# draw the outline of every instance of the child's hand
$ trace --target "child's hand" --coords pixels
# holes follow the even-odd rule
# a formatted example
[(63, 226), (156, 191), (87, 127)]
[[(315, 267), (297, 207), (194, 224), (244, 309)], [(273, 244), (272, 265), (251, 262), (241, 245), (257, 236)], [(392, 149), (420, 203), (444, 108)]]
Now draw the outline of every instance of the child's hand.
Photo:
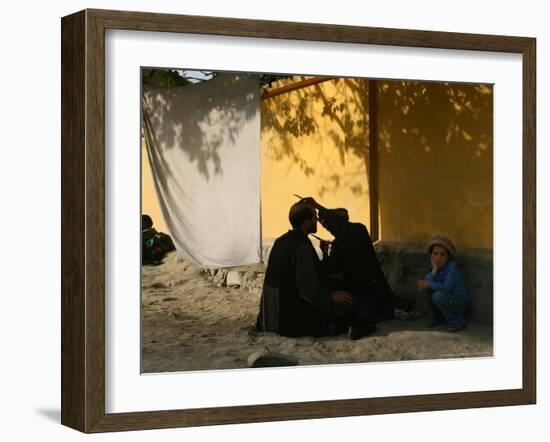
[(434, 260), (434, 258), (432, 255), (431, 260), (431, 271), (434, 276), (438, 274), (439, 269), (437, 265)]
[(419, 291), (429, 288), (430, 282), (431, 281), (426, 280), (422, 279), (424, 280), (418, 280), (417, 283), (417, 287)]

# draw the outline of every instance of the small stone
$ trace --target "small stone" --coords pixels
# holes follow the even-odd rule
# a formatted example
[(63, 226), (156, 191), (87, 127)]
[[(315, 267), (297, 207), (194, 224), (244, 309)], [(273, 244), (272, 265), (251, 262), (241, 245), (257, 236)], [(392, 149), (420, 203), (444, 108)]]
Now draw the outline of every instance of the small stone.
[(271, 352), (265, 349), (255, 352), (250, 355), (247, 360), (248, 366), (252, 368), (265, 367), (298, 366), (298, 359), (294, 358), (294, 357), (275, 352)]
[(231, 287), (232, 286), (240, 286), (241, 284), (241, 272), (235, 271), (228, 271), (227, 274), (226, 281), (226, 285)]

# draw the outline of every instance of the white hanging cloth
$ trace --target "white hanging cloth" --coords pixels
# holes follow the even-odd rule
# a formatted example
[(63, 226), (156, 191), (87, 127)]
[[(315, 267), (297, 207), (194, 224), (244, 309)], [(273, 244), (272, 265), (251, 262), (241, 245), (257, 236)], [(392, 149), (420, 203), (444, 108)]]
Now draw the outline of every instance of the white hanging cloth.
[(196, 84), (173, 88), (143, 88), (142, 109), (143, 130), (159, 203), (164, 218), (180, 256), (206, 268), (229, 267), (259, 262), (261, 258), (260, 191), (260, 127), (259, 82), (257, 76), (222, 73), (212, 79)]

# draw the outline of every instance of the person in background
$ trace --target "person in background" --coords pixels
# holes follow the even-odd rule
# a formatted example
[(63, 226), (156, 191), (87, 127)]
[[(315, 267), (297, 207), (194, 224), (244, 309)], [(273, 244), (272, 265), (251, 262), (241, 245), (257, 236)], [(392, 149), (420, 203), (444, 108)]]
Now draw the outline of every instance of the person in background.
[(158, 232), (153, 227), (153, 222), (150, 216), (146, 214), (142, 214), (142, 264), (148, 264), (157, 265), (161, 263), (163, 259), (169, 251), (175, 250), (174, 244), (170, 236), (164, 233)]
[(466, 315), (470, 300), (460, 271), (453, 257), (456, 252), (455, 246), (447, 236), (437, 235), (432, 238), (427, 247), (431, 262), (431, 269), (425, 278), (417, 281), (417, 289), (427, 291), (428, 303), (433, 314), (429, 326), (434, 327), (445, 323), (447, 331), (454, 332), (464, 329), (466, 322)]

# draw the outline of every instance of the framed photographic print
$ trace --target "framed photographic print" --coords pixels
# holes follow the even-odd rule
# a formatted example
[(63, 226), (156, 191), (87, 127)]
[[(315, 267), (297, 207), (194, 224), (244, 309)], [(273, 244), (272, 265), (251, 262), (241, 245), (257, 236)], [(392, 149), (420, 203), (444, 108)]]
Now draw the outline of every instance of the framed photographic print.
[(85, 10), (62, 19), (62, 423), (85, 432), (114, 431), (528, 404), (536, 399), (535, 306), (535, 40), (531, 38), (94, 10)]

